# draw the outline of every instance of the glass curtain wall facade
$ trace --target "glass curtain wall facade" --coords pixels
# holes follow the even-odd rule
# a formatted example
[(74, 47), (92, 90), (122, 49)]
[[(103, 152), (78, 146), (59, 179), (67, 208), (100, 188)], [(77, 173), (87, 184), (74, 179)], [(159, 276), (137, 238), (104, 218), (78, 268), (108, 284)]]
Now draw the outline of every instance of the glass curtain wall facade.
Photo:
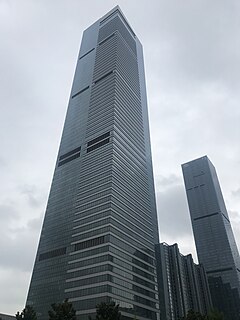
[(183, 174), (194, 235), (199, 262), (204, 266), (207, 274), (213, 305), (225, 314), (225, 319), (230, 320), (240, 319), (240, 301), (239, 297), (240, 291), (240, 260), (237, 246), (234, 237), (229, 218), (224, 201), (217, 175), (214, 167), (206, 155), (198, 159), (189, 162), (182, 165)]
[(142, 46), (118, 6), (84, 31), (56, 165), (39, 244), (27, 300), (37, 311), (39, 320), (46, 319), (50, 304), (69, 298), (77, 312), (78, 319), (83, 320), (94, 314), (96, 305), (101, 302), (115, 301), (119, 305), (124, 319), (137, 317), (139, 319), (159, 319), (156, 271), (155, 265), (154, 244), (159, 242), (151, 154)]
[(191, 254), (185, 256), (180, 253), (177, 244), (169, 245), (165, 243), (155, 245), (156, 255), (158, 280), (159, 296), (161, 315), (161, 320), (176, 320), (181, 319), (186, 316), (189, 310), (193, 310), (202, 314), (205, 315), (210, 311), (212, 305), (210, 295), (207, 279), (203, 266), (194, 263)]

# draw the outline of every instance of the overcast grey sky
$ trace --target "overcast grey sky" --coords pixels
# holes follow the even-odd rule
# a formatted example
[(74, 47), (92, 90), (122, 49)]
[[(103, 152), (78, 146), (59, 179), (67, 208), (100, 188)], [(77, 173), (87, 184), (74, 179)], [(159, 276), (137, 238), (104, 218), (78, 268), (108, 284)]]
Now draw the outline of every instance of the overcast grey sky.
[(0, 312), (13, 314), (24, 306), (41, 227), (62, 130), (81, 38), (83, 30), (118, 3), (144, 46), (153, 159), (161, 240), (169, 243), (178, 242), (183, 253), (194, 252), (194, 246), (181, 169), (182, 163), (207, 154), (216, 167), (237, 241), (240, 247), (240, 106), (240, 2), (236, 0), (121, 0), (117, 1), (111, 0), (38, 0), (0, 0), (0, 95), (1, 99), (0, 136), (1, 145), (0, 154), (1, 181), (0, 188)]

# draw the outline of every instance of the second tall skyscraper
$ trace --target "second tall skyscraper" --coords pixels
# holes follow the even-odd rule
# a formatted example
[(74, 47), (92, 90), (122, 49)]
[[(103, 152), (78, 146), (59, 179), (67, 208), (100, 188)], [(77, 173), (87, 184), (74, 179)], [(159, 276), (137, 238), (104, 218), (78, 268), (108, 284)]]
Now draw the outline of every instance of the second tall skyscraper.
[(199, 261), (204, 267), (207, 274), (214, 307), (224, 312), (226, 320), (235, 320), (240, 319), (240, 258), (228, 215), (219, 183), (215, 168), (206, 155), (198, 159), (189, 162), (182, 165), (183, 173), (190, 212), (197, 251)]

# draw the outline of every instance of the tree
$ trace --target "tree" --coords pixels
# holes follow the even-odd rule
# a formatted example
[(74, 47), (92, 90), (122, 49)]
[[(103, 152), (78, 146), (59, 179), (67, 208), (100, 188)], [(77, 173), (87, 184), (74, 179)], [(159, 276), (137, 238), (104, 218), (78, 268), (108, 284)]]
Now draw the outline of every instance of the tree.
[(29, 320), (37, 320), (37, 316), (35, 311), (32, 306), (27, 305), (22, 311), (21, 313), (19, 312), (17, 312), (17, 314), (15, 316), (17, 320), (22, 320), (20, 319)]
[(76, 312), (74, 308), (73, 307), (71, 302), (68, 302), (68, 299), (64, 299), (66, 300), (62, 303), (55, 303), (51, 304), (52, 310), (48, 311), (49, 316), (49, 320), (76, 320)]
[(183, 317), (182, 320), (207, 320), (207, 318), (198, 312), (192, 311), (194, 310), (189, 310), (187, 314), (187, 316)]
[(207, 320), (224, 320), (224, 316), (223, 313), (220, 312), (216, 310), (213, 310), (209, 312), (207, 318)]
[[(97, 305), (96, 308), (96, 320), (120, 320), (121, 318), (121, 314), (119, 310), (119, 305), (116, 305), (115, 302), (111, 301), (110, 303), (103, 302)], [(89, 317), (90, 320), (93, 320), (91, 319), (93, 318)]]

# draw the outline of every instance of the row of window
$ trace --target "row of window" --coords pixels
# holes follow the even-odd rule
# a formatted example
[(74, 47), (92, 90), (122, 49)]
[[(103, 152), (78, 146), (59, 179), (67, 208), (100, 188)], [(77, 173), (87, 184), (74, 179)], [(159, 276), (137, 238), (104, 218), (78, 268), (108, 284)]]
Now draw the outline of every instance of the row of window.
[[(92, 265), (98, 264), (107, 261), (112, 261), (112, 257), (108, 254), (106, 253), (102, 255), (96, 257), (96, 256), (86, 259), (79, 260), (81, 259), (76, 260), (74, 264), (72, 263), (70, 267), (72, 268), (77, 267), (77, 269), (79, 269), (83, 267), (88, 267)], [(75, 264), (77, 265), (74, 265)]]
[[(113, 205), (107, 204), (108, 205), (103, 205), (93, 209), (95, 211), (89, 210), (88, 213), (90, 214), (84, 214), (83, 217), (81, 213), (82, 218), (75, 219), (74, 222), (78, 224), (74, 227), (78, 232), (78, 229), (82, 230), (82, 226), (97, 220), (102, 219), (105, 217), (110, 216), (121, 224), (126, 225), (126, 224), (134, 230), (139, 233), (139, 232), (143, 234), (144, 234), (145, 238), (148, 239), (152, 239), (152, 238), (149, 233), (149, 231), (145, 228), (144, 224), (137, 220), (137, 217), (133, 217), (124, 212), (123, 210), (114, 208)], [(111, 208), (111, 210), (107, 210)]]
[(54, 250), (43, 253), (39, 255), (39, 261), (45, 260), (48, 259), (59, 256), (66, 254), (66, 247), (62, 247), (64, 248), (59, 248)]
[(75, 244), (75, 246), (74, 250), (76, 251), (88, 248), (102, 244), (105, 242), (105, 236), (101, 236), (93, 239), (88, 240)]
[(123, 242), (121, 238), (120, 239), (111, 234), (110, 237), (110, 242), (115, 245), (135, 256), (140, 259), (149, 263), (153, 265), (153, 258), (148, 256), (147, 253), (148, 254), (151, 255), (152, 253), (152, 252), (143, 247), (141, 250), (145, 250), (147, 254), (143, 253), (137, 249), (136, 250), (136, 246), (131, 246), (130, 243)]
[[(67, 280), (68, 283), (71, 282), (71, 287), (73, 287), (75, 282), (82, 281), (82, 280), (87, 278), (91, 278), (91, 275), (95, 275), (96, 273), (100, 273), (104, 274), (108, 271), (112, 272), (126, 279), (127, 280), (128, 279), (138, 284), (146, 287), (151, 289), (152, 290), (156, 290), (155, 285), (147, 280), (146, 280), (135, 275), (113, 266), (105, 263), (105, 264), (100, 265), (93, 267), (85, 269), (75, 270), (77, 269), (68, 270), (69, 277)], [(134, 290), (139, 291), (136, 288)]]
[(88, 148), (87, 149), (87, 153), (88, 153), (108, 143), (109, 143), (110, 139), (108, 138), (104, 140), (96, 144), (95, 144), (92, 146)]
[[(92, 151), (108, 143), (109, 143), (110, 139), (106, 137), (108, 137), (110, 136), (110, 132), (108, 132), (92, 140), (87, 143), (87, 153)], [(80, 157), (81, 146), (76, 148), (64, 154), (59, 157), (58, 167), (59, 167), (79, 157)], [(79, 92), (73, 96), (72, 97), (72, 98), (81, 93), (89, 88), (89, 86)], [(100, 141), (99, 142), (99, 143), (96, 142)]]
[[(99, 229), (99, 227), (107, 225), (111, 225), (113, 228), (115, 234), (119, 234), (119, 230), (117, 229), (121, 229), (121, 233), (129, 235), (130, 233), (131, 235), (135, 240), (139, 242), (140, 241), (142, 245), (146, 245), (147, 247), (153, 243), (142, 236), (139, 235), (139, 229), (134, 228), (134, 225), (130, 225), (129, 227), (126, 227), (126, 223), (123, 222), (121, 223), (118, 218), (113, 217), (114, 213), (113, 212), (111, 217), (111, 212), (110, 210), (108, 216), (103, 219), (99, 219), (97, 220), (95, 216), (95, 218), (92, 222), (85, 225), (81, 224), (76, 231), (76, 233), (72, 236), (77, 237), (85, 232), (86, 234), (89, 230), (98, 229)], [(111, 192), (109, 191), (105, 191), (109, 194)]]
[(58, 166), (59, 167), (75, 159), (80, 157), (80, 152), (79, 152), (75, 154), (65, 159), (66, 160), (59, 161)]
[(78, 147), (64, 154), (59, 157), (59, 161), (63, 160), (63, 159), (67, 158), (72, 155), (78, 152), (80, 152), (81, 148), (82, 147)]
[(82, 258), (89, 257), (103, 253), (109, 251), (109, 246), (107, 245), (105, 245), (100, 247), (94, 248), (90, 247), (90, 249), (85, 251), (81, 251), (75, 252), (75, 251), (71, 253), (74, 260), (72, 260), (68, 263), (70, 264), (74, 263), (78, 261), (82, 260)]
[(108, 133), (105, 133), (99, 136), (98, 137), (91, 140), (87, 143), (87, 147), (88, 147), (100, 141), (105, 139), (106, 138), (110, 136), (110, 132), (106, 132)]
[[(138, 274), (144, 277), (148, 278), (152, 281), (154, 281), (154, 278), (141, 270), (127, 263), (115, 258), (110, 255), (102, 255), (98, 257), (94, 257), (86, 260), (80, 259), (76, 259), (71, 262), (71, 265), (77, 263), (78, 268), (79, 268), (93, 264), (100, 263), (106, 261), (111, 261), (127, 269), (129, 269)], [(104, 247), (92, 250), (86, 252), (88, 257), (90, 254), (105, 252), (110, 249), (108, 248), (110, 247)], [(82, 258), (83, 258), (81, 254), (80, 256)], [(85, 252), (82, 253), (85, 254)], [(146, 283), (142, 284), (145, 285), (145, 284)]]
[(154, 271), (154, 269), (153, 268), (149, 266), (137, 259), (132, 257), (121, 250), (118, 249), (120, 248), (116, 248), (111, 245), (109, 249), (109, 251), (130, 262), (136, 265), (153, 273)]
[(113, 235), (118, 239), (118, 243), (120, 240), (120, 247), (124, 248), (126, 245), (128, 248), (131, 244), (133, 248), (137, 247), (141, 250), (146, 252), (151, 255), (154, 256), (154, 252), (151, 247), (153, 246), (144, 246), (142, 242), (137, 240), (131, 236), (129, 236), (125, 233), (124, 233), (117, 229), (113, 226), (109, 225), (105, 225), (107, 226), (100, 227), (96, 229), (92, 230), (89, 231), (85, 233), (77, 234), (76, 237), (75, 243), (78, 241), (98, 235), (107, 233), (111, 233)]
[(85, 219), (83, 220), (87, 222), (88, 222), (92, 221), (92, 217), (97, 213), (111, 208), (111, 204), (110, 202), (103, 205), (96, 206), (90, 209), (86, 210), (85, 209), (85, 213), (84, 211), (83, 213), (81, 209), (80, 211), (75, 213), (77, 215), (81, 217), (76, 219), (75, 218), (74, 222)]
[(85, 286), (99, 283), (104, 282), (110, 281), (111, 277), (109, 274), (101, 274), (103, 275), (92, 276), (94, 277), (89, 277), (77, 280), (71, 281), (67, 281), (69, 288), (70, 289), (66, 289), (65, 292), (72, 291), (73, 291), (74, 288), (81, 287)]
[(71, 298), (80, 297), (96, 294), (105, 293), (111, 293), (119, 296), (132, 301), (135, 301), (142, 304), (155, 308), (156, 306), (155, 302), (152, 301), (134, 294), (124, 290), (106, 284), (98, 286), (81, 289), (80, 288), (75, 291), (69, 291), (68, 293), (68, 297)]

